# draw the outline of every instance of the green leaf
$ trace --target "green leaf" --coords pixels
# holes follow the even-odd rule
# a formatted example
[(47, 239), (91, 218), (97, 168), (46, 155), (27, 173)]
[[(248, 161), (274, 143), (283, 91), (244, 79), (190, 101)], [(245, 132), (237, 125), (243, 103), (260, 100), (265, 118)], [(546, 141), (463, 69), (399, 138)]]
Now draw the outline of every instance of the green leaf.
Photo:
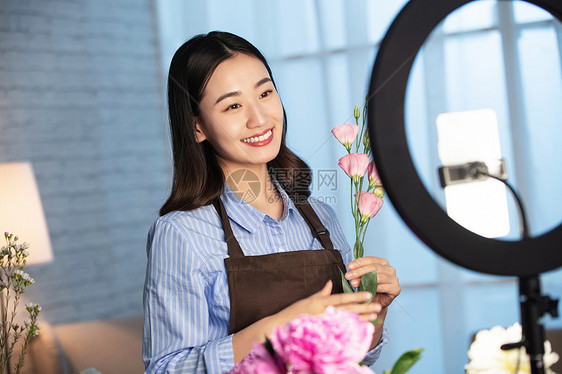
[(363, 257), (364, 249), (363, 245), (360, 240), (357, 240), (354, 246), (354, 258), (357, 259), (361, 257)]
[(371, 321), (370, 322), (373, 326), (377, 327), (376, 326), (382, 323), (382, 321), (378, 319), (377, 320)]
[(272, 345), (270, 340), (266, 336), (266, 339), (264, 345), (268, 352), (273, 356), (275, 355), (275, 351)]
[(361, 283), (360, 281), (359, 291), (366, 291), (371, 292), (373, 297), (367, 302), (371, 302), (374, 297), (375, 297), (377, 289), (377, 275), (376, 271), (372, 271), (372, 272), (366, 274), (361, 277)]
[(421, 357), (421, 353), (425, 350), (422, 348), (416, 348), (405, 353), (397, 360), (392, 369), (391, 374), (405, 374)]
[(383, 373), (384, 374), (391, 374), (391, 369), (386, 369), (388, 370), (384, 370)]
[(351, 293), (355, 292), (351, 286), (349, 284), (348, 280), (346, 279), (344, 274), (341, 269), (339, 269), (341, 277), (342, 285), (342, 286), (344, 293)]

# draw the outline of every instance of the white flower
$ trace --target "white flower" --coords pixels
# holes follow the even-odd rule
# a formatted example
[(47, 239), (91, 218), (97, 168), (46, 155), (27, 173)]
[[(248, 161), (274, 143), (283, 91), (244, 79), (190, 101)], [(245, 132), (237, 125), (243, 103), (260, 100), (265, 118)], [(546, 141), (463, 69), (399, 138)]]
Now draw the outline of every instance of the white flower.
[[(522, 338), (521, 327), (519, 323), (515, 324), (506, 329), (496, 326), (489, 330), (483, 330), (478, 332), (474, 341), (471, 345), (468, 354), (470, 361), (465, 367), (467, 374), (531, 374), (529, 357), (524, 347), (507, 351), (500, 350), (502, 344), (519, 342)], [(547, 374), (556, 374), (549, 368), (560, 359), (557, 353), (552, 352), (550, 341), (545, 341), (544, 348), (545, 349), (544, 362)], [(515, 373), (518, 361), (519, 359), (519, 370)]]
[(80, 371), (80, 374), (103, 374), (97, 370), (96, 369), (91, 367), (92, 368), (83, 369), (85, 370)]

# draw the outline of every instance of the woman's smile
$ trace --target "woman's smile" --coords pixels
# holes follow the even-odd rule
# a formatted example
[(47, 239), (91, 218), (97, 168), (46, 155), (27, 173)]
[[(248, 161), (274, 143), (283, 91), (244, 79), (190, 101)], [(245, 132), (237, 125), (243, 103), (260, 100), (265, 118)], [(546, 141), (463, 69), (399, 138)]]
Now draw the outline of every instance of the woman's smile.
[(241, 139), (242, 142), (247, 144), (251, 146), (258, 147), (264, 146), (270, 143), (273, 139), (273, 128), (269, 128), (271, 129), (266, 130), (263, 132), (252, 136), (247, 138)]

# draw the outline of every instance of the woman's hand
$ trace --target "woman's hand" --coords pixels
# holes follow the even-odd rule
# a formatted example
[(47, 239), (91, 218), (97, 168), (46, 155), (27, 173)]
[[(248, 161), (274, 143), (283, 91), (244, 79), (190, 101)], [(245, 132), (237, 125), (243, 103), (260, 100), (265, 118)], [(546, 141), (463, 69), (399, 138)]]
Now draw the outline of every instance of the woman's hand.
[(296, 302), (278, 313), (274, 316), (276, 325), (282, 325), (294, 319), (303, 314), (319, 315), (323, 313), (329, 305), (330, 306), (358, 313), (361, 319), (365, 321), (373, 321), (377, 319), (377, 315), (381, 310), (381, 306), (377, 303), (365, 303), (365, 301), (370, 300), (372, 296), (371, 292), (343, 293), (331, 295), (332, 285), (332, 281), (328, 281), (322, 290), (306, 298)]
[(380, 317), (381, 305), (374, 303), (364, 303), (372, 298), (371, 292), (344, 293), (331, 295), (332, 286), (332, 282), (328, 281), (324, 287), (318, 292), (304, 299), (298, 301), (274, 315), (264, 318), (258, 321), (233, 335), (232, 339), (234, 358), (236, 363), (240, 362), (250, 351), (254, 343), (260, 343), (264, 342), (266, 336), (270, 336), (275, 326), (282, 326), (303, 314), (318, 315), (322, 314), (328, 306), (333, 306), (337, 308), (353, 311), (359, 314), (360, 318), (365, 321), (373, 321)]
[(377, 291), (373, 302), (381, 305), (383, 309), (388, 307), (392, 302), (401, 292), (401, 288), (394, 267), (390, 266), (386, 259), (371, 256), (359, 258), (349, 263), (348, 267), (350, 270), (345, 274), (345, 278), (348, 279), (353, 287), (358, 287), (362, 276), (370, 272), (375, 271), (377, 272)]

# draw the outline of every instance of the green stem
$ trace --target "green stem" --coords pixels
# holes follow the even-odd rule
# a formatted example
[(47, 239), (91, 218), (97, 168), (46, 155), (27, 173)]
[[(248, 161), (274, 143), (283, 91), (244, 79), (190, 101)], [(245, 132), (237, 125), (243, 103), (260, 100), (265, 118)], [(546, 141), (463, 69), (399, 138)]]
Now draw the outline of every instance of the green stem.
[(359, 198), (358, 194), (360, 194), (357, 183), (354, 183), (355, 190), (354, 193), (352, 197), (354, 201), (354, 208), (355, 206), (354, 214), (356, 231), (357, 233), (357, 229), (360, 223), (360, 213), (358, 207), (358, 198)]
[(2, 270), (4, 270), (4, 275), (6, 279), (5, 286), (6, 286), (4, 294), (3, 290), (0, 296), (2, 299), (1, 305), (2, 311), (2, 318), (1, 327), (2, 341), (3, 359), (0, 363), (0, 369), (3, 373), (5, 368), (7, 368), (9, 364), (10, 351), (8, 346), (9, 342), (8, 312), (9, 306), (10, 292), (11, 282), (10, 278), (8, 274), (10, 267), (10, 263), (8, 260), (6, 267)]
[(17, 364), (15, 366), (15, 374), (19, 374), (20, 371), (23, 366), (25, 357), (25, 354), (30, 341), (33, 336), (34, 325), (35, 327), (37, 323), (37, 314), (33, 312), (30, 316), (31, 321), (26, 332), (26, 334), (20, 355), (19, 356)]
[(351, 186), (350, 184), (350, 192), (352, 196), (351, 197), (350, 201), (351, 207), (351, 211), (354, 218), (355, 218), (355, 209), (354, 205), (353, 188), (353, 181), (350, 177)]
[(369, 218), (364, 226), (363, 236), (362, 239), (362, 243), (364, 243), (365, 237), (367, 230), (367, 228), (370, 222), (370, 220)]
[[(16, 292), (14, 297), (13, 308), (11, 315), (10, 321), (7, 326), (8, 330), (9, 332), (13, 324), (14, 318), (17, 312), (17, 309), (21, 295), (20, 294)], [(7, 353), (7, 359), (6, 357), (7, 366), (9, 365), (9, 361), (13, 353), (14, 348), (16, 344), (19, 339), (19, 334), (18, 336), (14, 335), (14, 336)], [(8, 370), (9, 372), (9, 367)]]

